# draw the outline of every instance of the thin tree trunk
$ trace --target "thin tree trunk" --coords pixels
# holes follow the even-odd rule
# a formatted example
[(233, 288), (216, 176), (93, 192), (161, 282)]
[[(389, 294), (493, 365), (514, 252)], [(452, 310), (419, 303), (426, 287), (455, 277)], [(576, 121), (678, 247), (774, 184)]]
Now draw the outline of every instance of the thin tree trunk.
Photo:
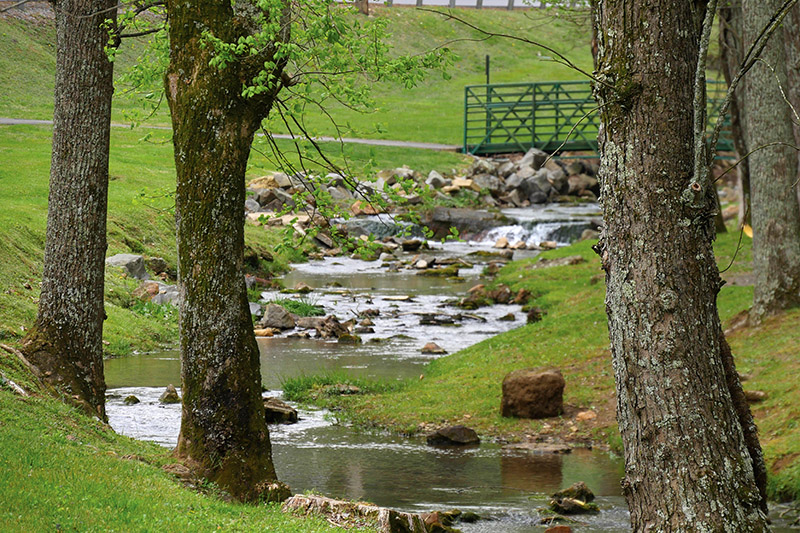
[(598, 84), (596, 92), (602, 111), (600, 182), (605, 225), (599, 249), (606, 272), (607, 292), (606, 303), (618, 399), (617, 416), (625, 450), (626, 475), (623, 484), (634, 531), (689, 531), (752, 532), (767, 531), (766, 519), (760, 507), (761, 497), (754, 478), (753, 461), (728, 384), (716, 298), (721, 283), (712, 248), (714, 199), (712, 190), (701, 191), (693, 202), (693, 91), (703, 10), (694, 2), (602, 0), (598, 4), (598, 76), (608, 85)]
[(55, 2), (56, 36), (56, 75), (53, 140), (43, 278), (37, 321), (23, 343), (29, 361), (41, 371), (45, 379), (87, 412), (106, 421), (104, 397), (105, 390), (102, 353), (102, 329), (105, 316), (103, 308), (110, 117), (113, 88), (113, 67), (104, 49), (110, 38), (102, 23), (116, 17), (115, 2), (110, 0), (59, 0)]
[(229, 65), (224, 69), (209, 65), (214, 47), (203, 46), (202, 31), (208, 31), (230, 43), (247, 34), (246, 19), (235, 15), (230, 3), (207, 0), (168, 1), (170, 28), (170, 62), (165, 82), (172, 117), (177, 179), (176, 211), (179, 275), (183, 412), (177, 453), (191, 461), (201, 474), (241, 500), (251, 501), (262, 498), (267, 484), (276, 479), (262, 401), (259, 353), (253, 331), (243, 273), (245, 172), (254, 133), (270, 109), (277, 88), (249, 100), (241, 96), (243, 81), (252, 79), (267, 58), (258, 55)]
[[(795, 141), (790, 108), (784, 100), (782, 89), (788, 86), (785, 64), (784, 28), (778, 28), (764, 50), (760, 59), (745, 78), (744, 102), (745, 108), (745, 138), (750, 157), (753, 233), (753, 266), (755, 273), (754, 301), (750, 317), (757, 323), (765, 316), (789, 307), (800, 305), (800, 208), (794, 188), (798, 174), (797, 153), (793, 147)], [(780, 0), (743, 0), (744, 45), (749, 46), (781, 4)]]
[[(719, 11), (720, 22), (719, 41), (722, 71), (728, 85), (739, 70), (743, 56), (742, 45), (742, 21), (741, 0), (734, 0), (726, 3)], [(738, 177), (737, 184), (737, 190), (739, 197), (738, 223), (740, 228), (746, 225), (751, 225), (750, 196), (750, 179), (748, 159), (741, 159), (747, 154), (743, 129), (743, 110), (740, 104), (742, 97), (742, 85), (740, 84), (732, 96), (729, 111), (731, 119), (731, 133), (737, 160), (741, 160), (736, 169)]]

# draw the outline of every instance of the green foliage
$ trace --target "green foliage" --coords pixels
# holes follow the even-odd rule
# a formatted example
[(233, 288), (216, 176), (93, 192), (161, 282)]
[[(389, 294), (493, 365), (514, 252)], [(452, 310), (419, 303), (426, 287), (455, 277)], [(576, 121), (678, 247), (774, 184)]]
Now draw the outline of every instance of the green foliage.
[(269, 304), (275, 304), (285, 308), (288, 311), (302, 317), (316, 317), (325, 316), (326, 313), (324, 308), (316, 304), (306, 297), (298, 299), (278, 298), (273, 299), (267, 302)]
[(170, 322), (177, 324), (178, 318), (178, 309), (176, 306), (169, 304), (163, 304), (163, 305), (137, 300), (130, 306), (130, 310), (139, 315), (145, 317), (155, 320)]

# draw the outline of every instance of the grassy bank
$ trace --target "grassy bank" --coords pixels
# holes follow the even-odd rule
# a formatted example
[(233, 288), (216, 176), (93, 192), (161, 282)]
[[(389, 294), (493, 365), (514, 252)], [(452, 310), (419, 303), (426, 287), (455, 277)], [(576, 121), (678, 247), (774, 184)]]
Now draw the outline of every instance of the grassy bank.
[[(222, 501), (212, 485), (202, 486), (199, 492), (184, 486), (163, 468), (176, 463), (169, 450), (153, 444), (122, 437), (108, 427), (86, 417), (59, 401), (45, 397), (21, 397), (0, 383), (0, 522), (3, 532), (61, 531), (113, 531), (136, 532), (169, 531), (271, 531), (285, 533), (325, 533), (345, 530), (332, 526), (323, 519), (298, 518), (282, 513), (276, 505), (243, 505)], [(6, 376), (29, 390), (37, 390), (16, 360), (0, 349), (0, 368)]]
[[(613, 372), (611, 368), (604, 300), (604, 279), (598, 258), (587, 241), (541, 255), (545, 259), (579, 254), (585, 261), (580, 264), (542, 269), (530, 269), (539, 258), (512, 263), (501, 270), (496, 280), (514, 289), (527, 288), (535, 297), (533, 304), (547, 311), (542, 321), (496, 336), (452, 355), (434, 361), (426, 367), (422, 379), (410, 380), (391, 391), (355, 396), (315, 395), (314, 402), (346, 408), (358, 423), (386, 427), (403, 433), (419, 433), (444, 424), (467, 424), (482, 434), (505, 440), (519, 440), (534, 435), (549, 435), (577, 442), (606, 442), (618, 449), (621, 444), (616, 428)], [(772, 499), (800, 499), (800, 392), (795, 384), (800, 365), (796, 355), (800, 350), (800, 310), (794, 310), (754, 328), (739, 328), (728, 335), (740, 371), (749, 376), (744, 389), (767, 391), (768, 399), (753, 406), (770, 471), (770, 492)], [(499, 416), (502, 377), (514, 369), (554, 365), (562, 371), (567, 383), (565, 394), (566, 413), (562, 417), (545, 420), (510, 419)], [(719, 295), (719, 312), (726, 325), (751, 303), (752, 287), (739, 284), (750, 269), (750, 242), (745, 238), (744, 246), (724, 276), (729, 281)], [(738, 234), (732, 233), (720, 236), (715, 247), (721, 269), (729, 266), (738, 242)], [(313, 391), (317, 381), (307, 376), (302, 382), (289, 384), (298, 399), (303, 397), (302, 387)], [(584, 420), (576, 414), (591, 410), (597, 417)]]

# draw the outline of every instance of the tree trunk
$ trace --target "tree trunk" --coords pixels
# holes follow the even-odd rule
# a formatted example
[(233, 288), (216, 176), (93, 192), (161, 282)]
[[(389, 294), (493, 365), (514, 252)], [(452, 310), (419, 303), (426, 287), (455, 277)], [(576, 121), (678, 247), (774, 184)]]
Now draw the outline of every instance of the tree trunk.
[(201, 474), (241, 500), (252, 501), (262, 497), (266, 484), (276, 479), (262, 401), (259, 353), (253, 332), (243, 272), (245, 172), (254, 133), (269, 110), (277, 90), (273, 89), (252, 100), (242, 97), (242, 85), (256, 74), (267, 58), (260, 55), (229, 64), (223, 69), (209, 65), (214, 47), (203, 45), (202, 32), (207, 31), (230, 43), (247, 34), (247, 20), (234, 13), (230, 3), (207, 0), (168, 1), (170, 28), (170, 62), (165, 82), (172, 118), (177, 180), (176, 209), (180, 302), (180, 340), (181, 346), (183, 410), (177, 453), (189, 460)]
[(104, 50), (109, 38), (108, 31), (102, 26), (105, 20), (116, 18), (116, 2), (108, 0), (59, 0), (55, 2), (56, 36), (56, 72), (53, 140), (43, 278), (37, 320), (23, 344), (28, 360), (41, 371), (45, 379), (90, 414), (106, 421), (104, 396), (105, 390), (102, 353), (102, 329), (105, 316), (103, 308), (110, 117), (113, 88), (113, 67)]
[[(793, 109), (791, 116), (793, 120), (793, 129), (795, 140), (795, 146), (800, 147), (800, 115), (800, 4), (795, 4), (788, 14), (784, 21), (784, 28), (786, 63), (788, 82), (786, 89), (787, 97)], [(800, 203), (800, 186), (796, 182), (794, 188)], [(800, 175), (800, 157), (798, 157), (798, 175)]]
[(356, 0), (359, 12), (364, 15), (369, 15), (369, 0)]
[[(781, 88), (788, 85), (785, 65), (784, 30), (780, 26), (773, 35), (756, 64), (744, 79), (745, 138), (750, 157), (753, 233), (753, 266), (755, 273), (754, 300), (750, 318), (757, 323), (765, 316), (793, 306), (800, 305), (800, 208), (794, 188), (798, 174), (791, 110), (784, 100)], [(751, 44), (783, 2), (779, 0), (743, 0), (743, 39), (746, 47)]]
[(607, 292), (606, 303), (618, 400), (617, 415), (625, 450), (626, 473), (623, 483), (634, 531), (767, 531), (766, 519), (760, 507), (761, 497), (754, 478), (753, 463), (760, 458), (750, 451), (728, 382), (732, 360), (724, 359), (716, 299), (721, 284), (712, 249), (714, 200), (710, 184), (693, 190), (693, 91), (703, 9), (695, 2), (600, 0), (594, 22), (598, 25), (598, 61), (596, 93), (602, 112), (600, 179), (605, 228), (598, 248), (606, 272)]
[[(725, 3), (719, 10), (719, 38), (721, 69), (728, 85), (739, 70), (743, 58), (742, 41), (742, 19), (741, 0), (735, 0)], [(746, 225), (751, 225), (750, 196), (750, 179), (748, 159), (744, 157), (747, 153), (743, 129), (743, 110), (740, 104), (742, 97), (742, 85), (739, 84), (731, 99), (729, 110), (731, 122), (731, 134), (737, 158), (740, 161), (736, 169), (738, 178), (737, 183), (737, 192), (740, 199), (738, 217), (738, 223), (740, 228)]]

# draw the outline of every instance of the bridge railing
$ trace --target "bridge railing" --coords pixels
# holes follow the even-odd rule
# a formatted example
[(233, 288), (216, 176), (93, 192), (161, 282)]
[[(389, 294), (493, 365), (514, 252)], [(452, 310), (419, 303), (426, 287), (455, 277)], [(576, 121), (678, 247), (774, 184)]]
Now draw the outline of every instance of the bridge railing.
[[(596, 104), (592, 96), (590, 83), (586, 81), (569, 81), (565, 82), (513, 83), (465, 86), (463, 152), (474, 154), (487, 154), (526, 151), (532, 146), (548, 152), (577, 151), (597, 151), (597, 135), (600, 118)], [(716, 122), (726, 89), (724, 82), (710, 81), (708, 87), (709, 121), (712, 125)], [(721, 151), (732, 151), (732, 145), (728, 128), (724, 128), (717, 147)]]

